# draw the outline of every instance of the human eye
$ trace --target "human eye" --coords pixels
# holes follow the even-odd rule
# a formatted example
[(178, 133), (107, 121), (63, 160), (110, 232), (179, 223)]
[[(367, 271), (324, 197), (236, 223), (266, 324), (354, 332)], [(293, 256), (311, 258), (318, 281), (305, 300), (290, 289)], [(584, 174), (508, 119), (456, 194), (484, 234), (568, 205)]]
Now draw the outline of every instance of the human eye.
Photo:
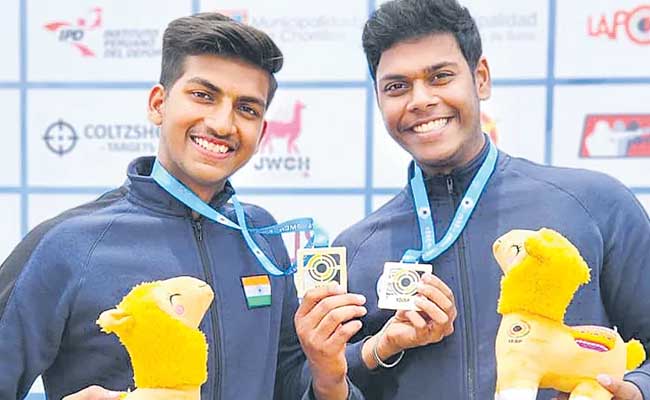
[(396, 82), (391, 82), (385, 85), (383, 91), (385, 93), (390, 94), (388, 95), (393, 94), (393, 95), (398, 94), (404, 91), (408, 88), (408, 86), (405, 82), (401, 81), (394, 81)]
[(453, 76), (453, 73), (449, 72), (437, 72), (433, 74), (432, 74), (430, 78), (431, 83), (439, 85), (440, 84), (444, 84), (450, 81)]
[(246, 115), (251, 118), (257, 118), (261, 116), (261, 112), (255, 107), (244, 103), (239, 106), (239, 110)]
[(193, 90), (195, 91), (191, 91), (191, 95), (195, 98), (201, 101), (206, 102), (210, 102), (214, 100), (212, 95), (204, 91), (198, 90)]

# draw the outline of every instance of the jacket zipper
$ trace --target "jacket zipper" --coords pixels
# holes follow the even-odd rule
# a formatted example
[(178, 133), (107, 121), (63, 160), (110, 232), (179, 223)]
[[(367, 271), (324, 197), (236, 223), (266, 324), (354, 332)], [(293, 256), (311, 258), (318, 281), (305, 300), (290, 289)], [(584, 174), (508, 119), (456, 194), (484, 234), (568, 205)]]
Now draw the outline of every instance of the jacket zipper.
[[(468, 395), (467, 400), (473, 400), (476, 398), (474, 384), (474, 361), (475, 355), (473, 350), (474, 346), (471, 302), (469, 298), (469, 280), (465, 256), (465, 247), (463, 237), (462, 231), (457, 240), (457, 248), (459, 263), (458, 262), (461, 288), (461, 298), (463, 302), (463, 312), (465, 316), (465, 359), (467, 363), (466, 368), (467, 373)], [(452, 176), (447, 176), (446, 180), (448, 192), (454, 211), (457, 206), (456, 196), (454, 192), (454, 184)]]
[[(218, 325), (216, 289), (215, 290), (215, 302), (210, 311), (210, 317), (213, 329), (214, 350), (215, 358), (213, 364), (217, 371), (213, 390), (214, 392), (212, 398), (215, 399), (220, 399), (220, 391), (221, 373), (222, 369), (220, 363), (221, 359), (220, 354), (220, 344), (219, 325)], [(202, 223), (200, 218), (196, 219), (192, 218), (191, 222), (195, 239), (197, 243), (202, 266), (207, 282), (211, 287), (215, 288), (214, 282), (210, 268), (205, 245), (203, 240)]]

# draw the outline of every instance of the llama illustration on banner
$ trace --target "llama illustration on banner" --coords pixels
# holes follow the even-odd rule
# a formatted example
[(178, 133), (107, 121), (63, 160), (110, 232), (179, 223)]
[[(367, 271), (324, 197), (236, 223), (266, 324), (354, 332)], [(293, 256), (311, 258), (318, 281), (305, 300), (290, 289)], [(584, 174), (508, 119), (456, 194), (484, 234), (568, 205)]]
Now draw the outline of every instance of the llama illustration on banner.
[(58, 34), (58, 41), (70, 43), (73, 47), (77, 48), (83, 57), (96, 57), (95, 52), (89, 48), (86, 44), (82, 43), (86, 32), (101, 28), (102, 24), (102, 9), (98, 7), (90, 9), (90, 15), (86, 18), (78, 18), (76, 22), (64, 21), (56, 21), (48, 23), (43, 27), (47, 30)]
[(302, 122), (301, 113), (305, 106), (301, 101), (294, 102), (292, 118), (289, 122), (269, 120), (267, 123), (266, 133), (261, 142), (261, 151), (273, 153), (272, 144), (272, 140), (277, 138), (286, 139), (286, 152), (289, 154), (297, 154), (299, 153), (296, 141), (299, 137), (301, 132)]
[(286, 109), (291, 109), (288, 119), (284, 120), (280, 119), (271, 119), (267, 120), (266, 132), (260, 143), (260, 153), (256, 161), (253, 165), (254, 169), (258, 171), (265, 171), (292, 174), (296, 173), (304, 177), (310, 177), (310, 157), (302, 154), (297, 143), (302, 134), (304, 122), (303, 110), (306, 109), (306, 105), (300, 100), (296, 100), (290, 106), (288, 102), (280, 103)]
[(582, 158), (618, 158), (641, 157), (650, 157), (650, 115), (630, 115), (621, 114), (617, 115), (586, 115), (579, 155)]

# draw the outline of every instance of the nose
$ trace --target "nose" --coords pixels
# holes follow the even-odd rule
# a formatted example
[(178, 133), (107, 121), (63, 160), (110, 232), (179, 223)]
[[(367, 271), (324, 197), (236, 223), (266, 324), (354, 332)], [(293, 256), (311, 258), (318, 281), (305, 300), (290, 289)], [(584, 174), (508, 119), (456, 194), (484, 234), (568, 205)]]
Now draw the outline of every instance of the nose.
[(434, 89), (421, 80), (415, 80), (412, 85), (411, 95), (407, 107), (408, 111), (415, 112), (420, 111), (424, 111), (433, 106), (439, 103), (440, 99), (434, 92)]
[(218, 103), (204, 119), (205, 125), (218, 136), (227, 136), (235, 133), (234, 114), (234, 104), (228, 99), (225, 98)]

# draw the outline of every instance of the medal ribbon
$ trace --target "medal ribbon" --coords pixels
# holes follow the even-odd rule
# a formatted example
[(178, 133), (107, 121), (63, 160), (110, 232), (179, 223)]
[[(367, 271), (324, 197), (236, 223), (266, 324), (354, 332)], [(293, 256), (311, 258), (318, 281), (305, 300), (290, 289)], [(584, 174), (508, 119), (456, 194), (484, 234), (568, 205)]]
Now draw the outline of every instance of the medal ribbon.
[(278, 235), (286, 233), (313, 231), (313, 235), (305, 247), (327, 247), (329, 243), (327, 234), (315, 222), (312, 218), (304, 218), (294, 219), (277, 224), (258, 228), (248, 228), (243, 207), (234, 194), (231, 198), (237, 219), (236, 223), (214, 209), (168, 172), (156, 158), (152, 171), (151, 176), (157, 184), (179, 201), (201, 215), (210, 220), (236, 230), (240, 230), (248, 247), (265, 270), (273, 276), (290, 275), (296, 271), (295, 264), (284, 270), (277, 267), (260, 248), (252, 237), (253, 233), (265, 235)]
[(457, 209), (454, 217), (446, 233), (439, 242), (435, 242), (435, 230), (430, 205), (425, 186), (422, 171), (418, 165), (414, 162), (414, 175), (410, 182), (411, 189), (414, 200), (421, 238), (422, 249), (409, 249), (404, 253), (401, 262), (406, 263), (416, 263), (421, 260), (425, 262), (431, 261), (452, 246), (461, 234), (473, 212), (479, 199), (485, 188), (490, 177), (495, 169), (498, 152), (495, 145), (489, 140), (489, 152), (472, 181)]

